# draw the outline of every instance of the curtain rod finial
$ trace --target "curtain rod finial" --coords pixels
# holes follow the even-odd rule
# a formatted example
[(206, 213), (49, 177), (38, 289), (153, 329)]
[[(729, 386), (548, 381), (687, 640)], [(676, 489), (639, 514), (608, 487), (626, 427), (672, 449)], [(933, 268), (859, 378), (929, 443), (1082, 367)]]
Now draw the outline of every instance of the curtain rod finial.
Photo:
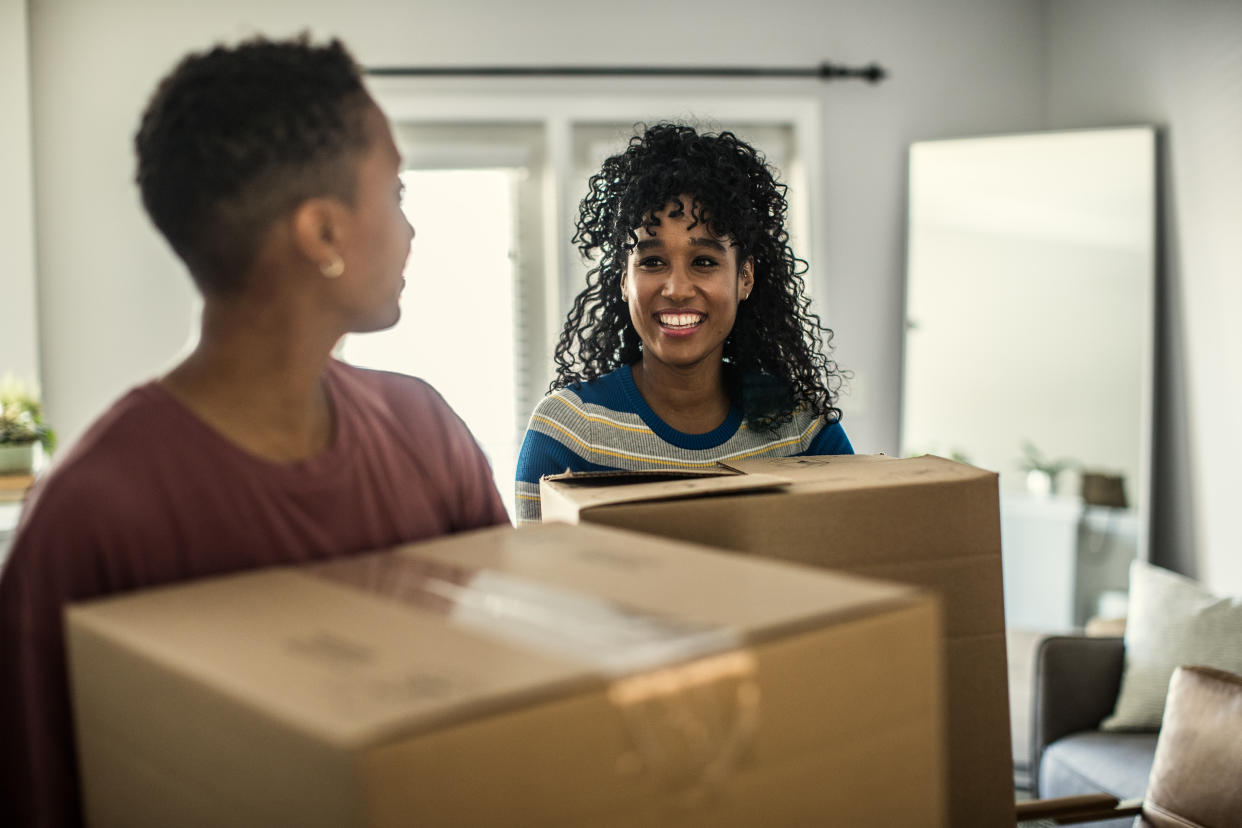
[(853, 77), (862, 78), (872, 83), (876, 83), (888, 77), (888, 71), (874, 62), (864, 67), (856, 68), (825, 62), (820, 64), (818, 75), (822, 79), (828, 79), (846, 77)]

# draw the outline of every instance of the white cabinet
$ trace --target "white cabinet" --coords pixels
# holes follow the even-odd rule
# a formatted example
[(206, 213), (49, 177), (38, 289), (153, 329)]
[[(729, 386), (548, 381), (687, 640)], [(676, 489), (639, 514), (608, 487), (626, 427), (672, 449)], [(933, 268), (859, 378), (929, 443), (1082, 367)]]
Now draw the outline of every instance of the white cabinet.
[(1096, 613), (1101, 594), (1127, 591), (1129, 562), (1137, 555), (1139, 522), (1135, 511), (1086, 505), (1078, 497), (1037, 497), (1028, 494), (1001, 492), (1002, 553), (1006, 625), (1011, 629), (1041, 631), (1066, 631), (1081, 626)]

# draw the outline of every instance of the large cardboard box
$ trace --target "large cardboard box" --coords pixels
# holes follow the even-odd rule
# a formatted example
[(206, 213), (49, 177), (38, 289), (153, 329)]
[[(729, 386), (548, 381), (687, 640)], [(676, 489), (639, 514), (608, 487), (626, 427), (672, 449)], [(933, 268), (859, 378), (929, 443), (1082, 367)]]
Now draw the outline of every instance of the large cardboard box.
[(720, 553), (697, 546), (607, 528), (558, 526), (484, 531), (310, 567), (270, 569), (97, 601), (69, 609), (67, 630), (86, 809), (92, 826), (300, 826), (531, 826), (942, 826), (944, 809), (940, 619), (936, 598), (911, 587)]
[(957, 828), (991, 828), (1013, 822), (1014, 793), (1009, 718), (997, 475), (933, 456), (903, 459), (874, 455), (855, 456), (801, 457), (730, 462), (725, 470), (744, 473), (713, 478), (642, 482), (642, 478), (545, 479), (540, 486), (544, 519), (603, 524), (699, 542), (720, 548), (914, 584), (936, 590), (943, 597), (948, 714), (950, 824)]

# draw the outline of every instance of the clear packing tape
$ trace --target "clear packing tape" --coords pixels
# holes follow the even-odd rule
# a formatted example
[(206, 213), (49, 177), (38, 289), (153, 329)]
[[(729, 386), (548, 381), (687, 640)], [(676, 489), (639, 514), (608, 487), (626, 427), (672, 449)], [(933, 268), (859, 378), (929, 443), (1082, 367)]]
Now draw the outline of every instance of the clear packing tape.
[(755, 655), (741, 646), (741, 635), (733, 629), (639, 609), (581, 591), (491, 569), (477, 569), (398, 554), (387, 553), (333, 561), (306, 568), (308, 572), (441, 615), (470, 630), (584, 665), (608, 679), (607, 697), (619, 714), (633, 746), (615, 760), (617, 774), (653, 785), (683, 807), (695, 807), (713, 798), (752, 750), (760, 721), (761, 702)]
[(760, 722), (760, 690), (756, 676), (756, 660), (750, 652), (738, 650), (615, 681), (609, 689), (609, 698), (622, 716), (630, 732), (635, 750), (618, 758), (617, 771), (623, 775), (647, 774), (669, 793), (676, 795), (685, 807), (695, 807), (715, 797), (752, 749)]

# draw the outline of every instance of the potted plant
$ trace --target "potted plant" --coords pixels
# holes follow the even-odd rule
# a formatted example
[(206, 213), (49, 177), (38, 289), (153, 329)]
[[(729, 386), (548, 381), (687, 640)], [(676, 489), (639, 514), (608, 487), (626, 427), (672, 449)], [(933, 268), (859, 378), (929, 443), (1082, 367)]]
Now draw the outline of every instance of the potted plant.
[(1063, 458), (1052, 460), (1044, 456), (1041, 450), (1028, 439), (1022, 442), (1023, 457), (1019, 465), (1027, 474), (1027, 489), (1033, 494), (1041, 496), (1056, 495), (1058, 487), (1058, 478), (1062, 472), (1074, 468), (1078, 465), (1075, 461)]
[(11, 375), (6, 375), (0, 382), (0, 474), (31, 474), (35, 468), (36, 446), (50, 454), (55, 446), (56, 439), (54, 431), (44, 423), (42, 409), (37, 388), (26, 385)]

